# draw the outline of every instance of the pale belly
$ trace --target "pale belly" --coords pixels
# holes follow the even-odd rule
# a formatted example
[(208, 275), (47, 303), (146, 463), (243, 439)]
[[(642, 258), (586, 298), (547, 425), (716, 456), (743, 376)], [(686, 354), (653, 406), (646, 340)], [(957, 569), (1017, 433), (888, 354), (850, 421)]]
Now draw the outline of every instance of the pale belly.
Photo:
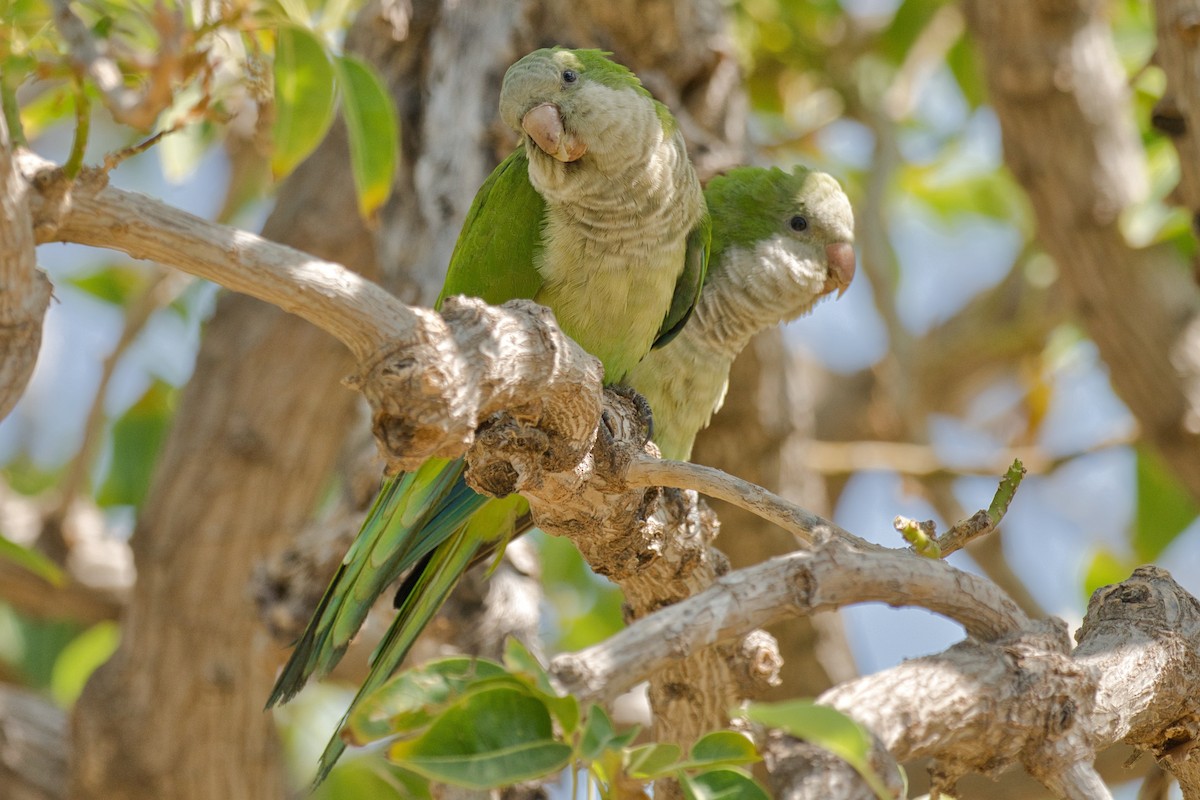
[[(562, 330), (586, 350), (600, 359), (605, 368), (605, 383), (617, 383), (648, 352), (660, 329), (669, 309), (677, 280), (682, 270), (685, 245), (681, 242), (673, 248), (657, 250), (637, 259), (595, 257), (573, 262), (581, 266), (549, 275), (535, 299), (553, 310)], [(557, 259), (557, 264), (572, 263), (569, 259)]]

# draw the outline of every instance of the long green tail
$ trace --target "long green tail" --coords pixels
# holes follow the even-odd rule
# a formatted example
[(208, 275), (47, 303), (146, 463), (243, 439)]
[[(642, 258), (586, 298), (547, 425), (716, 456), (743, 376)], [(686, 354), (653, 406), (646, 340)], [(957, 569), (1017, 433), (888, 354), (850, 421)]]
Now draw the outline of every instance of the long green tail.
[(449, 594), (472, 562), (481, 547), (510, 536), (516, 519), (527, 512), (527, 502), (517, 494), (507, 498), (486, 502), (467, 520), (456, 528), (448, 539), (434, 550), (416, 578), (405, 583), (412, 589), (402, 598), (397, 615), (372, 656), (370, 671), (321, 756), (314, 787), (325, 779), (346, 747), (340, 731), (361, 701), (384, 683), (398, 669), (420, 633), (444, 603)]
[(378, 597), (408, 569), (451, 536), (460, 525), (490, 500), (474, 492), (463, 482), (463, 460), (430, 459), (417, 470), (385, 481), (355, 540), (323, 596), (269, 696), (267, 708), (292, 698), (313, 677), (324, 677), (336, 666)]

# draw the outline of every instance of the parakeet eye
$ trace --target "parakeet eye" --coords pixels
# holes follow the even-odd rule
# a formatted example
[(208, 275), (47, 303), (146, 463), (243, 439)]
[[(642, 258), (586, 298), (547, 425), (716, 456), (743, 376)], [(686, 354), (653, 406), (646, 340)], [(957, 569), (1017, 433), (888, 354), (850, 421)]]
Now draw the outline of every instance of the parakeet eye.
[(564, 83), (568, 84), (572, 84), (576, 82), (578, 78), (578, 74), (576, 71), (569, 69), (563, 70), (561, 77)]
[(803, 215), (794, 215), (789, 221), (789, 227), (796, 232), (802, 232), (806, 230), (808, 226), (808, 221)]

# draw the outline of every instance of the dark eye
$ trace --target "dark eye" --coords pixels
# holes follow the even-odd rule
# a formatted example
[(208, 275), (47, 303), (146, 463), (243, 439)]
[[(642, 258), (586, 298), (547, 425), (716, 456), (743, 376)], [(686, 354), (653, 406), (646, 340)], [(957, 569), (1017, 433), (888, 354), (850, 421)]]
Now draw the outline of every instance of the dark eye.
[(578, 79), (578, 74), (575, 70), (567, 69), (562, 71), (562, 79), (565, 84), (574, 84)]
[(791, 229), (796, 232), (804, 232), (808, 227), (808, 221), (803, 215), (796, 215), (791, 217), (788, 223)]

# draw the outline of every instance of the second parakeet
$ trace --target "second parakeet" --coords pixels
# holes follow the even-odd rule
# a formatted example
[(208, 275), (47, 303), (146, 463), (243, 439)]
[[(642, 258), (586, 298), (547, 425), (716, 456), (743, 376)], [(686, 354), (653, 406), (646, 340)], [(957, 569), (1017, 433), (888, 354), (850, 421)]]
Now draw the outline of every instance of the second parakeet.
[(756, 333), (809, 311), (818, 299), (835, 291), (844, 292), (854, 276), (853, 215), (849, 201), (836, 180), (827, 174), (798, 167), (790, 172), (777, 168), (741, 167), (713, 179), (705, 190), (712, 226), (712, 254), (706, 281), (693, 315), (678, 337), (647, 355), (626, 377), (624, 382), (645, 396), (653, 412), (654, 440), (666, 459), (688, 460), (696, 434), (707, 425), (724, 400), (732, 361)]
[[(493, 171), (478, 193), (464, 223), (439, 300), (462, 293), (497, 304), (516, 298), (530, 298), (551, 307), (562, 330), (603, 363), (606, 383), (619, 382), (655, 344), (670, 340), (687, 320), (704, 281), (710, 232), (702, 193), (675, 120), (630, 71), (598, 51), (554, 48), (535, 51), (513, 64), (505, 74), (500, 97), (500, 116), (522, 139), (520, 146)], [(518, 496), (497, 500), (476, 494), (463, 482), (464, 460), (431, 459), (415, 471), (387, 480), (276, 684), (267, 706), (292, 698), (311, 676), (324, 677), (338, 662), (377, 598), (401, 575), (411, 568), (396, 618), (373, 655), (370, 673), (351, 706), (388, 679), (479, 550), (507, 540), (528, 504)], [(322, 780), (345, 747), (336, 734), (322, 757), (317, 780)]]

